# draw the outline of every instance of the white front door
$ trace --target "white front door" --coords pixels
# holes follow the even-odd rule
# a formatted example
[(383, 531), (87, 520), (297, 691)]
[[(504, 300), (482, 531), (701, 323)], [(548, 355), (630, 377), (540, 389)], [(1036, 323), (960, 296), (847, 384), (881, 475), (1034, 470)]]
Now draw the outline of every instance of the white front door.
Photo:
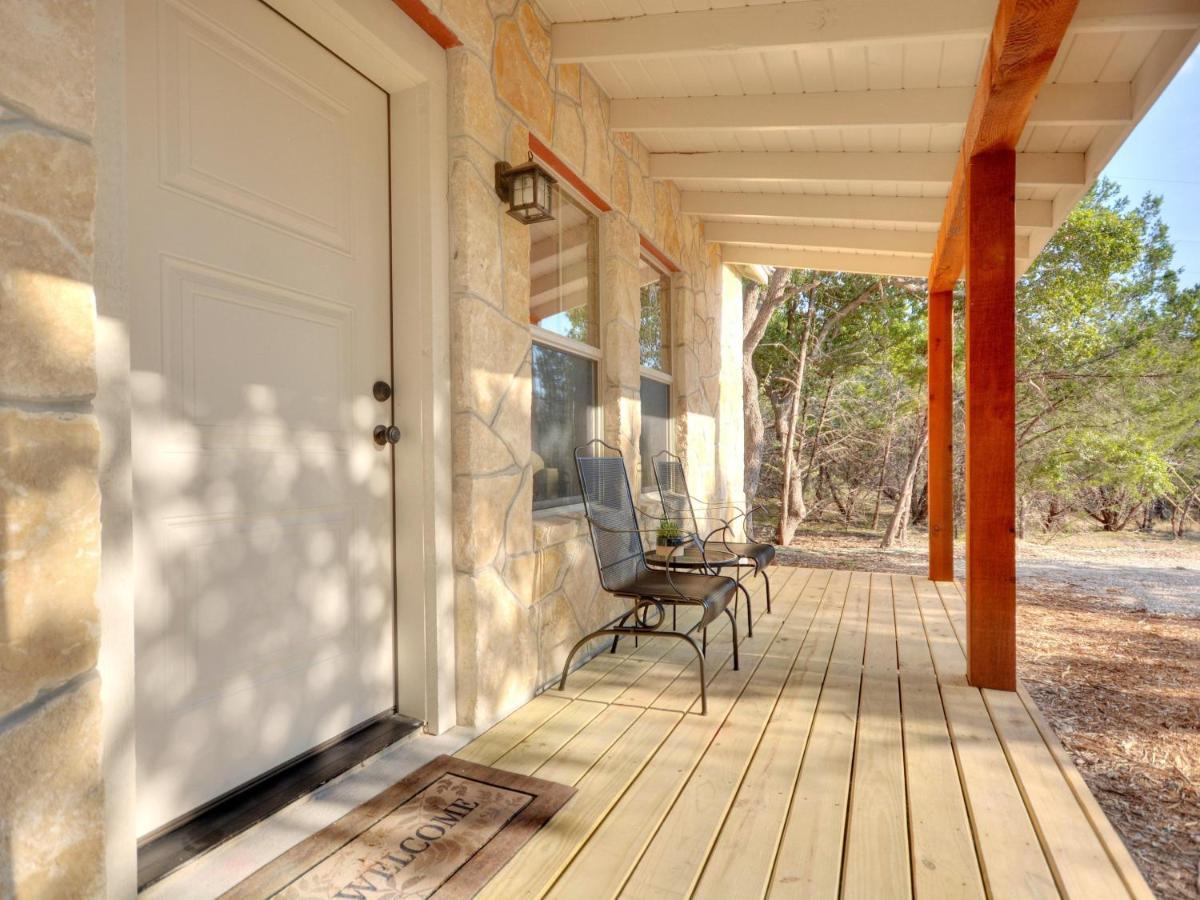
[(152, 830), (394, 705), (392, 454), (372, 441), (373, 426), (391, 421), (390, 405), (373, 399), (372, 383), (390, 376), (388, 97), (376, 86), (258, 0), (130, 0), (127, 108), (132, 326), (136, 593), (136, 741), (139, 835)]

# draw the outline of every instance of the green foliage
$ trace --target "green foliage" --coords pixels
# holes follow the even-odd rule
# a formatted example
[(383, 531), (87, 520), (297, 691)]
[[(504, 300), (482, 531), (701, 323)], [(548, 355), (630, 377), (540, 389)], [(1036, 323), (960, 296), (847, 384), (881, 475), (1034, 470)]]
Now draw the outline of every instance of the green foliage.
[[(1137, 510), (1159, 499), (1177, 508), (1200, 499), (1200, 286), (1185, 287), (1173, 263), (1173, 249), (1158, 196), (1131, 202), (1112, 181), (1102, 180), (1081, 200), (1017, 284), (1018, 476), (1023, 509), (1048, 507), (1047, 522), (1067, 508), (1085, 512), (1108, 528), (1123, 528)], [(808, 334), (809, 360), (801, 390), (796, 463), (804, 472), (809, 501), (853, 508), (855, 493), (896, 484), (907, 452), (888, 454), (894, 439), (907, 448), (925, 409), (926, 331), (924, 286), (900, 279), (798, 270), (789, 273), (791, 293), (774, 315), (753, 359), (766, 421), (779, 425), (793, 390), (798, 355)], [(765, 472), (780, 472), (780, 436), (768, 426)], [(956, 317), (957, 398), (963, 397), (962, 295)], [(853, 302), (872, 290), (871, 302)], [(837, 327), (817, 340), (835, 320)]]
[(678, 523), (666, 518), (660, 520), (657, 531), (657, 539), (659, 543), (669, 543), (678, 541), (684, 536)]
[(1097, 518), (1097, 508), (1120, 497), (1127, 506), (1174, 492), (1200, 481), (1197, 422), (1200, 406), (1200, 289), (1181, 290), (1178, 272), (1171, 267), (1173, 250), (1161, 212), (1161, 198), (1148, 196), (1134, 206), (1112, 182), (1102, 180), (1088, 193), (1049, 242), (1017, 286), (1018, 390), (1018, 461), (1021, 492), (1060, 495)]

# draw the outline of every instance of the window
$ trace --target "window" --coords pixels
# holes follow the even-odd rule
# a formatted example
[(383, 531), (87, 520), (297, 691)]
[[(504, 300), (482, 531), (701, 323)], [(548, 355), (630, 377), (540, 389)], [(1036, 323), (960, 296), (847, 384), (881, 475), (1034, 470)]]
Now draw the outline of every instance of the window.
[(598, 432), (597, 373), (598, 350), (597, 299), (598, 230), (596, 217), (565, 191), (558, 190), (558, 219), (531, 226), (530, 321), (535, 326), (532, 362), (532, 449), (534, 454), (533, 499), (535, 511), (580, 502), (582, 495), (574, 460), (574, 449), (592, 439)]
[(641, 267), (641, 292), (640, 346), (642, 370), (641, 385), (641, 431), (639, 445), (641, 461), (641, 486), (644, 493), (656, 490), (652, 458), (661, 451), (672, 449), (670, 307), (671, 288), (670, 277), (644, 258)]
[(559, 336), (594, 346), (599, 342), (596, 333), (596, 296), (598, 252), (597, 218), (564, 191), (559, 190), (557, 219), (531, 225), (530, 320), (532, 324)]
[(670, 339), (669, 324), (670, 277), (643, 259), (640, 270), (641, 279), (641, 309), (640, 332), (641, 366), (665, 373), (670, 373), (669, 356)]

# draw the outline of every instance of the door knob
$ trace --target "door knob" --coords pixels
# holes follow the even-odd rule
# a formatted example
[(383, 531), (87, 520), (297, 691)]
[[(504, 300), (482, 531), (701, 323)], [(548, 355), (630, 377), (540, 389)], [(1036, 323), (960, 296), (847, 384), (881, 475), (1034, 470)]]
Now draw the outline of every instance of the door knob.
[(390, 443), (394, 445), (400, 440), (401, 432), (399, 428), (395, 425), (387, 426), (381, 424), (376, 426), (373, 433), (375, 443), (380, 446), (385, 446)]
[(380, 402), (384, 402), (391, 398), (392, 394), (392, 388), (387, 382), (380, 380), (374, 383), (372, 391), (374, 398)]

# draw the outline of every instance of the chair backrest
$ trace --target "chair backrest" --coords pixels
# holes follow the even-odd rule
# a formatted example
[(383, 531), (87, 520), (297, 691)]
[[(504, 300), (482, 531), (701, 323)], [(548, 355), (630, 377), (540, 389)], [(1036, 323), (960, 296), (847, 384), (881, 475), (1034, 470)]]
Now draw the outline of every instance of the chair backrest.
[(677, 524), (685, 531), (697, 535), (701, 533), (699, 529), (687, 484), (685, 471), (681, 459), (668, 451), (664, 450), (653, 456), (653, 466), (664, 517)]
[(618, 449), (596, 438), (573, 451), (579, 476), (601, 583), (606, 591), (621, 592), (647, 569), (645, 553), (624, 460)]

